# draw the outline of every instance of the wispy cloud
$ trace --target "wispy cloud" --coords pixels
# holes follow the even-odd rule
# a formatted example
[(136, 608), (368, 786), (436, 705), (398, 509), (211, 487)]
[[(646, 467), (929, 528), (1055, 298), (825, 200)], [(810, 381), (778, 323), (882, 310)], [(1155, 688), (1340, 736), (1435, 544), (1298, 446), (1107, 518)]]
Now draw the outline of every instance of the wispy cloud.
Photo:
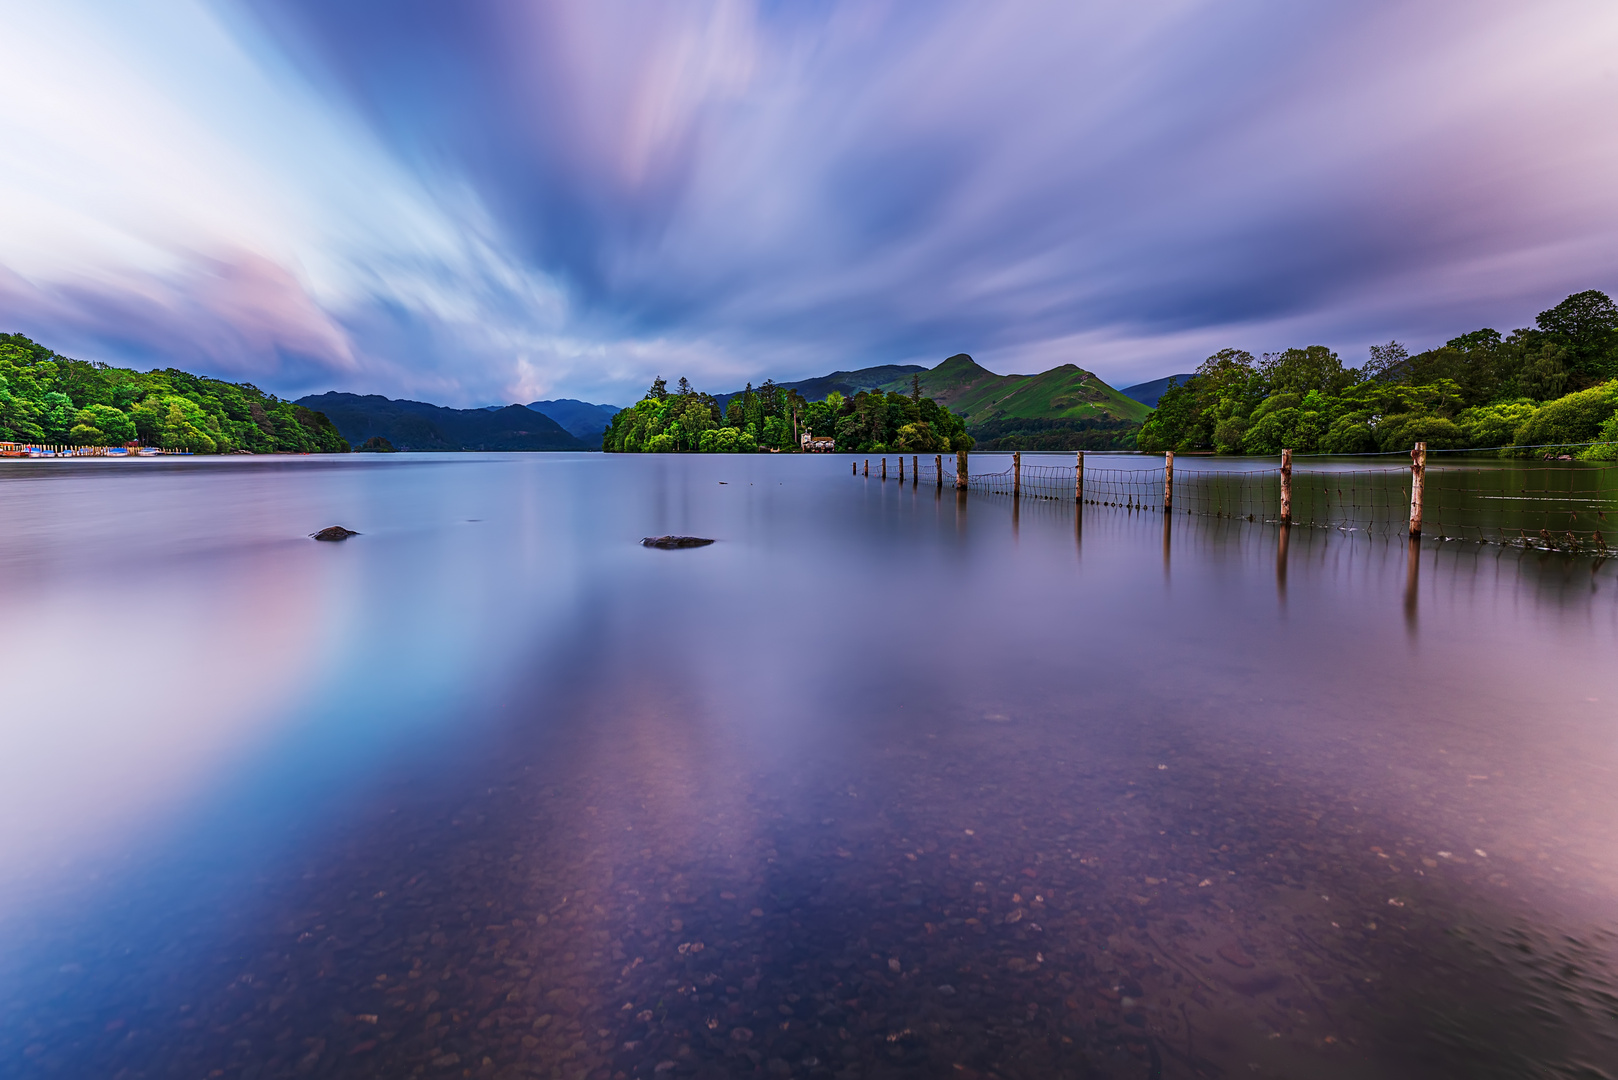
[(286, 392), (345, 387), (465, 404), (560, 395), (625, 401), (659, 371), (708, 386), (969, 351), (999, 371), (1077, 362), (1119, 383), (1181, 369), (1226, 343), (1261, 349), (1324, 341), (1354, 358), (1392, 334), (1422, 346), (1484, 323), (1510, 328), (1575, 288), (1618, 287), (1618, 135), (1605, 116), (1618, 82), (1618, 10), (1603, 1), (1288, 4), (1169, 0), (1139, 5), (644, 3), (177, 2), (154, 14), (61, 0), (0, 10), (12, 77), (0, 91), (0, 137), (13, 152), (0, 177), (0, 316), (68, 352), (141, 362), (167, 359)]

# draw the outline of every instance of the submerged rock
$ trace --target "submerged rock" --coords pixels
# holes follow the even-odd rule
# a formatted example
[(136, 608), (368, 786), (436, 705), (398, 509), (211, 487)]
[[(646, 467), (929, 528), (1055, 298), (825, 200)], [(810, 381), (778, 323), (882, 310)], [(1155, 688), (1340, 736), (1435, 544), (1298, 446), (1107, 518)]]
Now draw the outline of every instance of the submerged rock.
[(333, 525), (310, 535), (318, 541), (341, 541), (355, 535), (360, 535), (357, 531), (350, 530), (343, 527)]
[(714, 543), (714, 539), (685, 536), (666, 535), (664, 536), (643, 538), (642, 542), (643, 546), (667, 549), (687, 548), (705, 546)]

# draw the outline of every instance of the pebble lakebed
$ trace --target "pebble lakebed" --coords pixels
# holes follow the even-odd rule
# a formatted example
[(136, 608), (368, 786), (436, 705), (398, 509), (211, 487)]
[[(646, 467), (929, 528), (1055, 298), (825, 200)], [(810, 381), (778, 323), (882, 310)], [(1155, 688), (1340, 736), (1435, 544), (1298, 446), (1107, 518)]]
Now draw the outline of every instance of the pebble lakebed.
[[(126, 1005), (35, 1014), (4, 1050), (30, 1074), (135, 1077), (452, 1076), (581, 1078), (767, 1076), (834, 1077), (1473, 1076), (1602, 1075), (1617, 1035), (1608, 937), (1568, 937), (1512, 919), (1514, 892), (1601, 890), (1567, 852), (1422, 849), (1421, 834), (1477, 835), (1474, 775), (1432, 806), (1405, 822), (1360, 811), (1358, 794), (1256, 747), (1225, 743), (1218, 768), (1187, 746), (1089, 756), (1039, 722), (996, 712), (881, 749), (862, 763), (745, 774), (745, 758), (709, 763), (736, 778), (719, 786), (612, 765), (585, 749), (564, 756), (591, 764), (562, 773), (516, 747), (502, 757), (504, 776), (452, 809), (401, 789), (379, 800), (322, 859), (264, 890), (271, 913), (184, 967), (190, 974), (134, 1009), (136, 975), (62, 999)], [(642, 759), (677, 761), (692, 749), (645, 717), (618, 735), (647, 743)], [(83, 956), (56, 984), (120, 970)]]

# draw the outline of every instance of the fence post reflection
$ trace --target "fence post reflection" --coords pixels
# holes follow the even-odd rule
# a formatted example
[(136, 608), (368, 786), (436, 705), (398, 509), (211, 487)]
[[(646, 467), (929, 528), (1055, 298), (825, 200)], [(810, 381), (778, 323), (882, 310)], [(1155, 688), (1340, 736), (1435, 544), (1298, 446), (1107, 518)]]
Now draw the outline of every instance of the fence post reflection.
[(1404, 611), (1407, 627), (1413, 634), (1416, 629), (1418, 608), (1420, 539), (1419, 535), (1411, 535), (1408, 540), (1407, 572), (1404, 599)]
[(1278, 596), (1284, 602), (1286, 595), (1289, 543), (1291, 524), (1284, 517), (1279, 527), (1277, 552), (1276, 573)]

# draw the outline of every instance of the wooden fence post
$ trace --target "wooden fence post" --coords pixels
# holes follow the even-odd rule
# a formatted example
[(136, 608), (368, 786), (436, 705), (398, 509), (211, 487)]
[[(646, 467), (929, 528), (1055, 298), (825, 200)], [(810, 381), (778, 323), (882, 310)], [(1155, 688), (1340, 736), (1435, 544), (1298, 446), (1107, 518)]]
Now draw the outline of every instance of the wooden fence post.
[(1173, 489), (1174, 452), (1170, 450), (1165, 452), (1165, 481), (1163, 501), (1163, 508), (1166, 515), (1172, 513)]
[(1416, 442), (1411, 452), (1412, 463), (1411, 470), (1411, 498), (1409, 518), (1409, 535), (1413, 538), (1419, 538), (1422, 531), (1423, 495), (1425, 471), (1426, 445), (1424, 441)]
[(869, 460), (864, 458), (864, 476), (869, 477)]
[(1075, 504), (1082, 504), (1084, 497), (1084, 451), (1077, 451), (1076, 461)]
[(913, 486), (919, 485), (919, 455), (913, 455), (912, 460), (912, 482)]
[(936, 485), (938, 489), (942, 489), (942, 459), (941, 455), (935, 455), (935, 463)]
[(880, 479), (885, 481), (887, 477), (886, 459), (884, 456), (880, 462)]
[(1013, 492), (1014, 498), (1020, 498), (1020, 451), (1013, 451)]
[(967, 451), (961, 449), (957, 454), (957, 465), (956, 488), (963, 491), (967, 489), (968, 483), (968, 468)]
[(905, 468), (902, 454), (898, 459), (898, 464), (899, 468), (898, 479), (901, 484), (905, 481)]
[(857, 476), (858, 472), (858, 463), (854, 461), (851, 461), (851, 475)]
[(1290, 525), (1292, 518), (1292, 450), (1283, 448), (1281, 460), (1280, 519), (1283, 527)]

